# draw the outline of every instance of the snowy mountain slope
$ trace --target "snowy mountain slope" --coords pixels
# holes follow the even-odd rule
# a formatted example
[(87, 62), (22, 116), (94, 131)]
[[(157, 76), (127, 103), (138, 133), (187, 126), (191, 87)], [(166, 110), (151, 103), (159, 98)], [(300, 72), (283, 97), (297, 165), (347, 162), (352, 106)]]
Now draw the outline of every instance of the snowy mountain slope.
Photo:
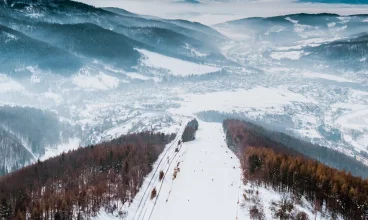
[[(55, 69), (60, 70), (55, 74), (61, 74), (75, 71), (81, 67), (81, 61), (75, 56), (62, 49), (57, 48), (39, 40), (33, 39), (13, 29), (0, 25), (0, 40), (1, 44), (0, 49), (0, 54), (1, 72), (5, 73), (9, 72), (9, 73), (13, 72), (17, 69), (22, 69), (31, 66), (38, 66), (39, 68), (44, 70)], [(23, 77), (18, 73), (12, 74), (17, 77)]]
[[(200, 122), (195, 141), (184, 143), (180, 150), (179, 155), (173, 163), (163, 181), (161, 190), (154, 202), (156, 203), (151, 218), (140, 218), (143, 219), (236, 219), (237, 215), (239, 187), (241, 184), (241, 175), (239, 162), (235, 155), (227, 149), (222, 128), (220, 124), (212, 124)], [(180, 169), (174, 180), (173, 177), (175, 167)]]
[(348, 68), (352, 66), (358, 70), (361, 69), (366, 69), (368, 66), (368, 34), (361, 34), (360, 36), (352, 37), (347, 39), (339, 40), (313, 47), (307, 49), (306, 51), (311, 53), (304, 58), (308, 59), (312, 58), (312, 60), (321, 59), (322, 56), (327, 62), (331, 61), (335, 63), (340, 68)]
[(327, 37), (335, 37), (347, 35), (359, 34), (366, 31), (366, 24), (364, 21), (367, 17), (367, 15), (363, 15), (341, 16), (337, 14), (322, 13), (320, 14), (308, 14), (302, 13), (300, 14), (294, 14), (272, 17), (255, 17), (236, 20), (214, 25), (218, 30), (223, 29), (223, 31), (228, 30), (229, 34), (234, 30), (234, 33), (253, 36), (262, 40), (268, 40), (280, 44), (284, 44), (293, 41), (307, 39), (312, 37), (316, 38)]
[[(368, 127), (350, 130), (338, 128), (337, 119), (356, 108), (362, 103), (365, 107), (367, 103), (364, 99), (357, 100), (350, 96), (351, 91), (367, 92), (367, 73), (365, 33), (367, 26), (367, 15), (360, 15), (344, 16), (322, 13), (324, 14), (295, 14), (261, 18), (249, 18), (227, 22), (213, 27), (233, 40), (223, 44), (222, 52), (227, 58), (245, 66), (254, 66), (258, 68), (265, 74), (269, 84), (280, 85), (286, 85), (294, 91), (299, 90), (297, 93), (312, 97), (319, 105), (312, 108), (298, 120), (299, 112), (284, 114), (276, 119), (284, 122), (277, 125), (290, 123), (287, 117), (291, 116), (293, 125), (286, 129), (294, 132), (301, 137), (306, 137), (314, 142), (337, 149), (341, 152), (354, 157), (368, 164), (367, 160), (361, 157), (360, 153), (367, 150), (367, 142), (363, 143)], [(251, 117), (260, 118), (262, 114), (255, 112)], [(262, 121), (272, 121), (271, 117), (266, 116)], [(311, 115), (319, 111), (325, 112), (322, 114)], [(326, 95), (331, 92), (336, 94), (332, 96)], [(281, 111), (288, 111), (288, 107)], [(355, 100), (357, 105), (352, 105)], [(326, 92), (320, 93), (323, 89)], [(265, 99), (260, 99), (259, 103)]]
[[(168, 145), (154, 166), (152, 173), (147, 176), (139, 192), (128, 209), (125, 219), (129, 220), (164, 219), (211, 219), (215, 220), (232, 219), (250, 219), (250, 209), (255, 205), (254, 201), (258, 201), (257, 205), (263, 209), (265, 219), (273, 219), (272, 203), (279, 202), (286, 196), (274, 191), (250, 182), (244, 184), (239, 160), (233, 152), (227, 148), (224, 132), (220, 123), (208, 123), (200, 121), (196, 140), (178, 145), (176, 139), (173, 146)], [(303, 200), (300, 205), (296, 205), (294, 212), (304, 211), (310, 219), (314, 219), (313, 206), (309, 203)], [(116, 214), (109, 214), (103, 211), (94, 219), (120, 219)], [(165, 171), (163, 179), (159, 181), (159, 171)], [(151, 198), (151, 193), (154, 188), (157, 192), (157, 197)], [(318, 213), (318, 219), (328, 219), (328, 217), (323, 217)], [(243, 197), (246, 192), (249, 199)], [(176, 146), (179, 152), (175, 151)]]
[[(203, 62), (203, 56), (207, 56), (206, 62), (224, 63), (228, 62), (215, 44), (226, 38), (211, 28), (198, 23), (141, 17), (131, 13), (122, 13), (120, 9), (116, 13), (110, 9), (106, 10), (71, 1), (63, 1), (50, 4), (44, 2), (26, 3), (18, 3), (10, 5), (0, 3), (0, 10), (4, 19), (0, 19), (0, 24), (15, 31), (46, 44), (51, 48), (55, 47), (70, 54), (69, 64), (76, 62), (80, 65), (71, 65), (68, 70), (67, 65), (59, 61), (66, 60), (57, 56), (50, 56), (42, 62), (30, 62), (15, 66), (16, 62), (10, 62), (7, 71), (22, 70), (17, 74), (30, 72), (23, 70), (30, 66), (39, 68), (43, 71), (48, 73), (63, 72), (63, 67), (67, 71), (66, 75), (76, 74), (80, 68), (92, 68), (96, 72), (103, 68), (100, 63), (129, 72), (138, 64), (139, 53), (133, 49), (138, 47), (168, 56), (195, 62)], [(16, 53), (16, 48), (12, 47), (7, 49), (9, 54)], [(4, 41), (11, 43), (18, 42), (7, 37)], [(44, 67), (43, 62), (55, 64)], [(33, 50), (34, 46), (30, 46), (27, 50)], [(14, 57), (15, 61), (20, 57)]]
[(159, 73), (168, 73), (164, 75), (182, 76), (183, 77), (193, 75), (201, 75), (220, 71), (221, 69), (213, 66), (203, 65), (195, 63), (169, 57), (156, 53), (141, 49), (137, 49), (142, 55), (140, 61), (143, 67), (153, 68), (157, 68)]
[(2, 153), (0, 155), (0, 170), (3, 166), (7, 172), (13, 171), (38, 160), (39, 158), (46, 159), (49, 157), (57, 155), (51, 151), (62, 151), (68, 149), (63, 149), (72, 139), (73, 143), (73, 146), (68, 148), (77, 148), (80, 140), (76, 137), (80, 136), (77, 128), (67, 122), (63, 121), (55, 114), (51, 112), (38, 110), (39, 109), (3, 106), (0, 109), (0, 148)]

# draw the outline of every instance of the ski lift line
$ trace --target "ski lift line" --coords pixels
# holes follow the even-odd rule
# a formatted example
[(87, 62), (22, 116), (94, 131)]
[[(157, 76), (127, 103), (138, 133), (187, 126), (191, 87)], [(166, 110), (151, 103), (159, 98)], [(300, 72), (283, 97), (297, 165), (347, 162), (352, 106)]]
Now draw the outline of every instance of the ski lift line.
[[(167, 198), (166, 200), (167, 202), (170, 197), (173, 185), (174, 180), (172, 180), (172, 184)], [(180, 156), (182, 156), (187, 152), (188, 148), (183, 152), (184, 153)], [(180, 149), (181, 149), (181, 148), (180, 147)], [(180, 150), (179, 149), (179, 151), (180, 151)], [(183, 161), (182, 160), (182, 162), (183, 162)]]
[[(149, 190), (151, 185), (154, 185), (156, 181), (155, 180), (157, 171), (161, 168), (160, 166), (166, 155), (173, 145), (175, 144), (176, 140), (175, 140), (173, 144), (169, 146), (169, 147), (165, 152), (165, 154), (161, 159), (157, 167), (156, 168), (154, 173), (144, 193), (138, 206), (137, 210), (134, 215), (133, 220), (134, 220), (137, 214), (138, 213), (139, 213), (138, 218), (139, 220), (139, 218), (142, 213), (142, 211), (139, 212), (139, 209), (141, 206), (142, 205), (142, 207), (145, 205), (148, 199), (148, 195), (147, 193)], [(143, 201), (144, 200), (145, 200), (143, 204), (142, 203)]]
[[(177, 155), (178, 155), (181, 148), (181, 146), (178, 152), (174, 152), (174, 156), (171, 157), (173, 158), (170, 158), (169, 159), (168, 167), (166, 168), (164, 177), (166, 177), (167, 174), (170, 168), (172, 163)], [(152, 214), (152, 212), (156, 204), (157, 199), (159, 196), (163, 183), (163, 182), (162, 180), (161, 185), (159, 191), (157, 194), (155, 201), (154, 206), (151, 211), (151, 213), (149, 217), (150, 218)], [(147, 206), (145, 210), (142, 218), (143, 220), (146, 215), (148, 208)], [(167, 167), (165, 163), (163, 168)], [(148, 198), (148, 196), (146, 200), (147, 202)], [(143, 213), (141, 212), (142, 213), (138, 216), (141, 217), (139, 216)], [(171, 159), (171, 161), (170, 163), (170, 159)], [(184, 133), (184, 130), (183, 131)]]
[[(141, 209), (140, 213), (138, 217), (139, 220), (141, 216), (143, 211), (141, 211), (144, 210), (145, 210), (143, 214), (143, 220), (144, 218), (144, 217), (147, 211), (148, 207), (146, 206), (145, 205), (149, 199), (148, 195), (145, 200), (144, 205), (142, 206), (142, 210)], [(170, 163), (166, 164), (165, 162), (163, 165), (163, 167), (161, 167), (161, 171), (163, 169), (165, 170), (167, 165), (170, 165)], [(157, 182), (157, 180), (154, 181), (156, 182), (152, 185), (155, 185)], [(169, 160), (170, 162), (170, 157)], [(166, 176), (166, 171), (165, 174)]]
[[(147, 202), (149, 199), (148, 194), (143, 205), (142, 210), (141, 210), (139, 215), (138, 218), (139, 220), (140, 218), (140, 217), (143, 211), (141, 211), (145, 208), (145, 204), (147, 204)], [(162, 171), (162, 169), (165, 170), (167, 165), (171, 166), (170, 165), (170, 163), (166, 164), (165, 162), (161, 168)], [(144, 212), (143, 219), (147, 211), (148, 207), (147, 206)], [(154, 181), (156, 182), (152, 185), (155, 185), (157, 182), (157, 180)], [(175, 155), (171, 157), (173, 158), (172, 159), (176, 156)], [(169, 157), (169, 161), (170, 161), (170, 157), (169, 156), (171, 155), (167, 156)]]
[[(160, 187), (160, 188), (155, 199), (155, 201), (149, 216), (148, 220), (150, 220), (152, 215), (157, 202), (159, 196), (162, 188), (163, 182), (162, 180)], [(177, 155), (178, 155), (179, 152), (176, 152), (169, 165), (167, 168), (167, 171), (166, 169), (165, 175), (166, 175), (170, 168), (172, 163)]]
[(166, 156), (169, 151), (178, 141), (181, 137), (180, 133), (181, 134), (184, 130), (185, 128), (186, 127), (182, 128), (181, 132), (178, 133), (178, 135), (171, 145), (165, 150), (165, 154), (163, 156), (160, 160), (158, 165), (157, 166), (151, 179), (146, 189), (145, 190), (143, 195), (139, 203), (135, 213), (133, 217), (133, 220), (134, 220), (138, 211), (141, 206), (145, 196), (147, 194), (148, 190), (150, 187), (152, 182), (155, 178), (157, 172), (160, 167), (161, 164), (163, 160)]

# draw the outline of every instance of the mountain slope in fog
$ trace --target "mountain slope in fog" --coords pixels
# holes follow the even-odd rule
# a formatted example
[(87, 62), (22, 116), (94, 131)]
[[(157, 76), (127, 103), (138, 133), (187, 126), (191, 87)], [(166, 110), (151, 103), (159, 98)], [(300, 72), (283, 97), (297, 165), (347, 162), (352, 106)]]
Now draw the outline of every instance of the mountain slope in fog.
[(312, 53), (306, 57), (311, 58), (315, 60), (323, 58), (334, 63), (341, 68), (345, 68), (353, 65), (357, 69), (366, 68), (368, 65), (368, 34), (364, 34), (354, 37), (354, 36), (349, 39), (344, 40), (340, 40), (334, 41), (330, 43), (323, 44), (319, 46), (305, 49)]
[(58, 69), (57, 74), (67, 74), (78, 70), (82, 66), (82, 62), (74, 55), (66, 51), (50, 45), (46, 43), (29, 37), (19, 32), (1, 25), (0, 26), (0, 40), (1, 44), (0, 49), (0, 54), (1, 72), (6, 73), (4, 72), (12, 73), (13, 71), (14, 76), (18, 76), (15, 70), (22, 70), (29, 66), (37, 66), (41, 69), (50, 70)]
[[(0, 24), (30, 37), (66, 51), (75, 56), (74, 61), (68, 61), (76, 68), (67, 71), (69, 75), (77, 73), (80, 66), (72, 64), (76, 62), (83, 62), (83, 66), (93, 66), (93, 62), (105, 62), (112, 66), (121, 68), (126, 71), (130, 71), (139, 64), (140, 55), (135, 48), (145, 49), (165, 55), (195, 62), (203, 62), (203, 57), (207, 57), (206, 62), (227, 62), (225, 57), (218, 50), (216, 44), (226, 39), (223, 35), (212, 29), (201, 24), (179, 20), (168, 20), (157, 18), (149, 18), (131, 13), (121, 9), (109, 8), (105, 10), (80, 3), (71, 1), (56, 1), (51, 4), (40, 1), (30, 4), (26, 1), (15, 1), (11, 4), (0, 3), (1, 19)], [(59, 72), (59, 66), (52, 67), (49, 72)], [(57, 56), (49, 56), (50, 62), (57, 62)], [(16, 53), (16, 48), (8, 48), (9, 53)], [(25, 62), (24, 66), (28, 65), (32, 66), (36, 63)], [(11, 69), (15, 64), (10, 63), (8, 68)], [(67, 65), (60, 63), (62, 67)], [(40, 68), (44, 67), (41, 62)]]
[(78, 129), (66, 122), (61, 122), (57, 115), (53, 113), (32, 108), (28, 108), (4, 106), (0, 108), (0, 149), (2, 153), (0, 156), (0, 168), (4, 167), (6, 171), (16, 170), (32, 162), (34, 162), (45, 154), (46, 149), (51, 148), (56, 148), (60, 143), (67, 142), (70, 138), (77, 137), (81, 134)]

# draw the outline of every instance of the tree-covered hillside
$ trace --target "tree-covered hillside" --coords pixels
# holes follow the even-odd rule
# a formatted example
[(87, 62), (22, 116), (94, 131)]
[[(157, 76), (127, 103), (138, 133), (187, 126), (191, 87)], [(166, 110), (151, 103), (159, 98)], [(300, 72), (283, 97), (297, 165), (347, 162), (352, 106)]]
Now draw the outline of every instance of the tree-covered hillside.
[(116, 210), (124, 204), (132, 200), (139, 189), (145, 177), (152, 169), (152, 165), (163, 150), (165, 145), (175, 138), (175, 134), (169, 135), (158, 133), (145, 132), (136, 134), (126, 135), (112, 141), (90, 146), (69, 152), (42, 162), (41, 161), (0, 178), (0, 219), (23, 219), (27, 216), (32, 219), (87, 219), (97, 214), (101, 208), (112, 211)]

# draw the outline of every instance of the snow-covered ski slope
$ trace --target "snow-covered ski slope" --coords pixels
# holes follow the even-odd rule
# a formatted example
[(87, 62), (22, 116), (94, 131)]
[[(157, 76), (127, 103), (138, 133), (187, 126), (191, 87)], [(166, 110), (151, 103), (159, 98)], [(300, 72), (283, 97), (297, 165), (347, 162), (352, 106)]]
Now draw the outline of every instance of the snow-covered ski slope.
[[(269, 189), (249, 183), (244, 186), (239, 159), (226, 145), (224, 132), (221, 123), (210, 123), (199, 121), (199, 128), (194, 141), (178, 144), (184, 127), (181, 128), (176, 139), (166, 147), (162, 154), (154, 165), (153, 170), (146, 178), (141, 188), (131, 204), (127, 209), (127, 216), (123, 219), (130, 220), (200, 220), (204, 219), (219, 220), (250, 220), (249, 208), (256, 205), (264, 211), (264, 219), (274, 219), (270, 209), (272, 202), (280, 201), (284, 195)], [(304, 211), (310, 219), (314, 219), (312, 204), (304, 200), (300, 204), (295, 206), (295, 211)], [(103, 211), (94, 219), (121, 219), (113, 214), (108, 214)], [(254, 195), (247, 193), (247, 197), (252, 199), (246, 202), (243, 195), (246, 190), (253, 190)], [(151, 193), (154, 188), (157, 192), (157, 196), (151, 199)], [(160, 170), (166, 174), (160, 182), (159, 176)], [(317, 219), (329, 219), (322, 217), (318, 212)]]
[[(239, 187), (241, 182), (241, 172), (239, 166), (239, 161), (231, 151), (227, 148), (224, 140), (225, 136), (220, 123), (213, 124), (201, 122), (195, 141), (184, 143), (179, 153), (178, 157), (176, 157), (164, 179), (157, 198), (154, 199), (156, 203), (150, 219), (149, 216), (141, 219), (161, 220), (164, 219), (175, 219), (179, 220), (198, 219), (236, 219), (237, 215)], [(176, 168), (178, 171), (175, 180), (173, 176)]]

